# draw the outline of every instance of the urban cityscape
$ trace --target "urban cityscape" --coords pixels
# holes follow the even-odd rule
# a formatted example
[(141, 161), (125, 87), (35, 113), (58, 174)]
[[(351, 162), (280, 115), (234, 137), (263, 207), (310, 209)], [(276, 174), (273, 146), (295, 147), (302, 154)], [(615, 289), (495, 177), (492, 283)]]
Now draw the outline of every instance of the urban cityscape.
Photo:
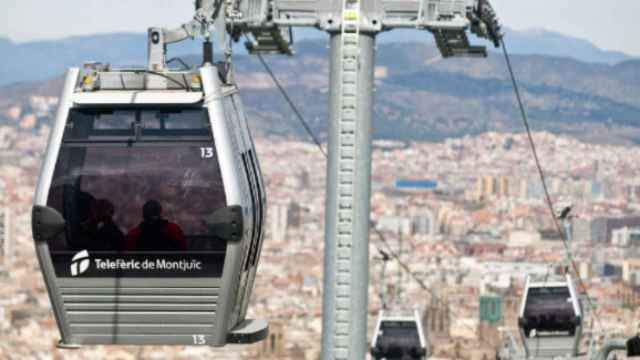
[[(369, 327), (371, 336), (381, 304), (379, 294), (383, 289), (390, 307), (419, 310), (435, 359), (493, 359), (510, 337), (518, 337), (517, 319), (526, 274), (545, 275), (566, 265), (567, 252), (552, 219), (566, 206), (573, 207), (566, 228), (569, 246), (582, 281), (577, 284), (586, 315), (584, 352), (591, 336), (602, 342), (605, 335), (634, 336), (640, 319), (640, 175), (640, 147), (587, 143), (566, 135), (538, 132), (533, 133), (552, 197), (558, 208), (549, 213), (526, 134), (490, 132), (435, 142), (374, 141), (371, 216), (370, 246)], [(230, 346), (220, 349), (205, 347), (88, 347), (76, 350), (56, 349), (59, 334), (35, 254), (31, 232), (31, 207), (40, 165), (58, 98), (32, 95), (24, 101), (0, 106), (0, 140), (0, 283), (3, 293), (0, 300), (0, 359), (205, 359), (215, 355), (227, 359), (275, 358), (280, 359), (318, 359), (320, 354), (324, 225), (325, 158), (313, 143), (294, 138), (259, 136), (255, 141), (266, 183), (268, 202), (268, 224), (256, 280), (249, 307), (249, 317), (269, 319), (271, 332), (265, 341), (251, 346)], [(409, 271), (393, 258), (388, 262), (383, 282), (381, 252), (395, 252)], [(425, 291), (417, 280), (426, 284), (431, 291)]]

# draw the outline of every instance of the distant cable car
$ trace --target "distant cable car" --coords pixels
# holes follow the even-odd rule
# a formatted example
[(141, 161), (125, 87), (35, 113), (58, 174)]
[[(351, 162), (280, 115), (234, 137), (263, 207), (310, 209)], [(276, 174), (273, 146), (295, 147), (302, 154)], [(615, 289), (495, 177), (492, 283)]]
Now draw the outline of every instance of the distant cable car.
[(225, 64), (217, 66), (208, 64), (196, 70), (177, 71), (115, 70), (106, 65), (90, 64), (68, 72), (56, 119), (53, 126), (38, 184), (33, 212), (33, 232), (38, 257), (64, 346), (91, 344), (173, 344), (222, 346), (229, 342), (246, 343), (261, 340), (267, 333), (267, 322), (245, 319), (262, 245), (265, 214), (265, 190), (253, 143), (231, 69)]
[(518, 323), (525, 347), (528, 356), (539, 357), (572, 356), (577, 355), (579, 342), (582, 334), (582, 310), (571, 275), (567, 275), (563, 278), (557, 279), (535, 279), (531, 277), (527, 277)]
[(418, 309), (411, 312), (404, 312), (385, 310), (381, 310), (379, 315), (371, 344), (371, 354), (375, 360), (407, 360), (411, 359), (422, 360), (428, 356), (428, 348), (424, 333)]

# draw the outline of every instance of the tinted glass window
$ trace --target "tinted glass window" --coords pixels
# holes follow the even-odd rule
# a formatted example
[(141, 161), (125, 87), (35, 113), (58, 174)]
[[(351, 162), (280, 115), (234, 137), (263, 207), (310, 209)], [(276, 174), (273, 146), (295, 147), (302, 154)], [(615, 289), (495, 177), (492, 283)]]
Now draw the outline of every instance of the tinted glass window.
[[(113, 111), (107, 112), (103, 111), (101, 112), (97, 111), (93, 112), (91, 111), (87, 112), (75, 111), (73, 113), (72, 119), (78, 121), (88, 121), (83, 117), (95, 117), (94, 128), (96, 130), (116, 129), (127, 130), (131, 129), (131, 125), (136, 121), (136, 111)], [(70, 125), (75, 125), (72, 121)], [(87, 120), (91, 122), (91, 119)]]
[(570, 335), (574, 332), (577, 325), (576, 318), (576, 314), (574, 310), (570, 293), (568, 288), (564, 287), (552, 287), (548, 288), (533, 288), (529, 290), (524, 316), (527, 321), (524, 330), (526, 335), (529, 336), (532, 329), (537, 329), (538, 332), (555, 331), (568, 331)]
[(75, 109), (70, 112), (70, 116), (65, 137), (67, 141), (92, 139), (105, 141), (107, 137), (136, 137), (137, 141), (141, 135), (147, 136), (148, 140), (154, 137), (161, 137), (165, 140), (178, 140), (191, 136), (211, 137), (207, 114), (201, 109), (186, 108), (182, 109), (142, 109)]
[(210, 220), (215, 212), (227, 205), (216, 152), (205, 113), (200, 109), (162, 110), (130, 109), (115, 111), (83, 110), (73, 112), (60, 150), (47, 204), (61, 213), (67, 222), (66, 237), (49, 245), (53, 253), (71, 255), (81, 251), (125, 254), (144, 253), (206, 253), (217, 254), (215, 274), (221, 272), (227, 240), (216, 237)]
[(142, 120), (145, 125), (145, 128), (150, 130), (155, 129), (178, 130), (195, 129), (201, 128), (208, 125), (208, 123), (202, 112), (198, 111), (165, 111), (157, 112), (142, 112)]
[(384, 321), (381, 325), (381, 331), (382, 335), (386, 338), (413, 339), (419, 339), (419, 335), (416, 326), (415, 322), (401, 321)]
[(387, 359), (398, 359), (411, 358), (411, 355), (421, 348), (420, 339), (418, 331), (415, 322), (401, 321), (384, 321), (381, 325), (380, 332), (376, 346)]
[(566, 287), (549, 287), (547, 288), (530, 288), (528, 294), (525, 313), (526, 316), (534, 315), (541, 312), (560, 311), (565, 311), (573, 315), (573, 305), (571, 301), (571, 295), (569, 289)]

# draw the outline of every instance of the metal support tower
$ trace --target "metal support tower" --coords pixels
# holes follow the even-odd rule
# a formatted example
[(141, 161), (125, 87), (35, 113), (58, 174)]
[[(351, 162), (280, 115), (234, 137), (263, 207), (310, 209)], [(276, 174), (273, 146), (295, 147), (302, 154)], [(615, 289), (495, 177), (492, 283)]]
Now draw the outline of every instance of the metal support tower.
[(343, 13), (343, 28), (341, 32), (331, 34), (330, 92), (329, 158), (327, 169), (325, 221), (325, 247), (323, 309), (322, 359), (363, 359), (367, 351), (366, 334), (367, 328), (369, 248), (368, 244), (370, 203), (371, 143), (373, 92), (358, 89), (373, 89), (374, 83), (375, 34), (359, 32), (359, 1), (346, 1)]

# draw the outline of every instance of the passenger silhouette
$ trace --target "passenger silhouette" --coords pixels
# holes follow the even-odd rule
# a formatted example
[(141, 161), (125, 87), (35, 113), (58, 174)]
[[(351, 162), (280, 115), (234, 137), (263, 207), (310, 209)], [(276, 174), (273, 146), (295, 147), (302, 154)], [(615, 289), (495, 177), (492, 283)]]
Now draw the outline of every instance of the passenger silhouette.
[(159, 202), (154, 200), (148, 200), (143, 207), (143, 221), (136, 227), (130, 230), (126, 237), (126, 250), (155, 251), (187, 250), (187, 243), (182, 230), (178, 225), (162, 218), (162, 208)]
[(70, 235), (68, 241), (68, 247), (71, 249), (86, 249), (92, 247), (92, 241), (95, 237), (97, 229), (96, 206), (96, 200), (94, 196), (87, 192), (81, 191), (76, 192), (72, 189), (68, 191), (74, 191), (74, 201), (70, 203), (71, 207), (64, 206), (66, 210), (70, 211), (70, 224), (71, 222)]
[(91, 248), (95, 250), (120, 251), (124, 250), (126, 246), (125, 237), (123, 233), (118, 226), (114, 223), (113, 218), (115, 210), (113, 205), (108, 199), (100, 199), (95, 202), (96, 211), (97, 228), (94, 245)]

